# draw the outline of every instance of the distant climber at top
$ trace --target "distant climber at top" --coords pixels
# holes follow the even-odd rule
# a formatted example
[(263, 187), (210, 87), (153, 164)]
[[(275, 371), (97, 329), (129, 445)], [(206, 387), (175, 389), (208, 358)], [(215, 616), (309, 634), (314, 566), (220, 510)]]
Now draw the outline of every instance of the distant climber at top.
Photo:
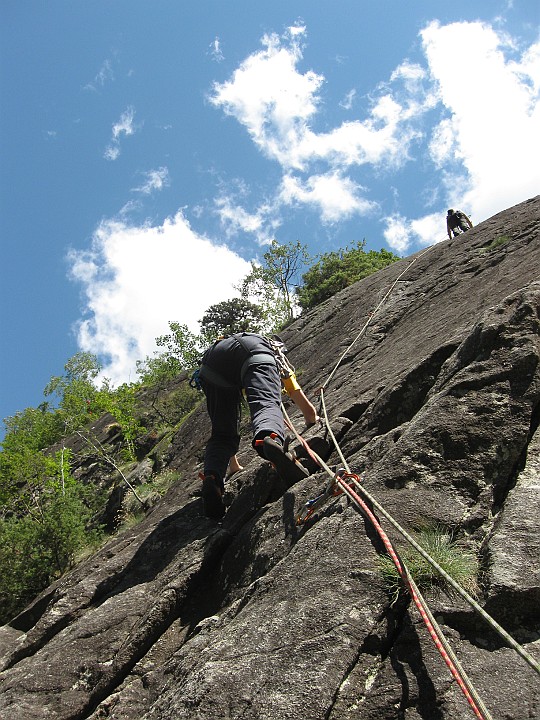
[(224, 495), (224, 480), (229, 460), (234, 471), (239, 468), (236, 456), (240, 443), (239, 426), (242, 396), (244, 390), (251, 416), (253, 437), (252, 445), (259, 455), (273, 463), (279, 474), (290, 484), (310, 474), (286, 449), (284, 421), (281, 406), (282, 386), (302, 412), (306, 425), (313, 425), (318, 419), (316, 410), (296, 381), (294, 370), (285, 357), (286, 348), (278, 336), (268, 338), (258, 334), (244, 332), (227, 336), (214, 342), (203, 355), (200, 367), (195, 375), (205, 395), (212, 428), (210, 438), (205, 449), (202, 494), (205, 514), (210, 518), (221, 519), (225, 513)]
[(448, 209), (446, 218), (448, 235), (451, 240), (452, 236), (452, 231), (454, 237), (463, 232), (464, 232), (473, 227), (473, 225), (469, 217), (459, 210)]

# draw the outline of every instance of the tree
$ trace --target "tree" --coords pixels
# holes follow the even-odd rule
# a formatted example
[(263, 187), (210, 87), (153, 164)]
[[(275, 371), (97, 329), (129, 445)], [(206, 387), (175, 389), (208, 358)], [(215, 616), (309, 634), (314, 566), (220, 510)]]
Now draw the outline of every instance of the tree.
[(97, 377), (102, 368), (96, 356), (87, 352), (80, 352), (71, 357), (64, 367), (65, 372), (63, 376), (53, 376), (44, 390), (45, 396), (56, 395), (58, 399), (58, 405), (59, 415), (64, 418), (68, 428), (73, 430), (86, 424), (90, 413), (100, 413), (105, 409), (102, 405), (100, 395), (95, 383)]
[(169, 321), (169, 327), (171, 332), (156, 338), (156, 344), (165, 350), (160, 353), (155, 353), (154, 357), (148, 357), (143, 361), (137, 363), (137, 370), (142, 382), (148, 383), (161, 382), (177, 377), (181, 372), (191, 372), (197, 367), (199, 358), (205, 344), (205, 339), (189, 330), (188, 326), (175, 321)]
[(55, 443), (62, 435), (65, 428), (57, 414), (51, 411), (48, 403), (44, 402), (37, 408), (27, 408), (23, 411), (3, 420), (6, 430), (5, 436), (2, 446), (5, 451), (15, 451), (17, 447), (25, 447), (35, 452)]
[(259, 332), (262, 328), (264, 312), (261, 307), (244, 298), (235, 298), (209, 306), (200, 322), (202, 333), (209, 342), (221, 335), (243, 332)]
[(309, 262), (309, 255), (306, 246), (297, 241), (282, 245), (273, 239), (268, 251), (263, 254), (263, 264), (259, 265), (251, 262), (252, 270), (244, 279), (238, 288), (244, 299), (255, 298), (262, 309), (267, 331), (276, 329), (294, 319), (295, 304), (294, 299), (294, 285), (302, 268)]
[(103, 411), (110, 413), (119, 425), (121, 429), (123, 438), (126, 444), (126, 451), (127, 459), (132, 460), (136, 458), (135, 445), (135, 439), (147, 429), (141, 423), (136, 413), (136, 385), (125, 383), (115, 389), (109, 388), (108, 381), (105, 381), (103, 386), (99, 393), (99, 404), (103, 409)]
[(298, 301), (303, 310), (311, 308), (332, 296), (340, 290), (400, 259), (398, 256), (384, 249), (377, 251), (372, 250), (365, 252), (365, 240), (356, 243), (355, 247), (342, 249), (321, 255), (317, 263), (308, 270), (302, 277), (303, 283), (298, 289), (297, 293)]
[(2, 579), (0, 590), (0, 622), (6, 622), (23, 608), (32, 598), (73, 565), (77, 554), (84, 546), (97, 541), (100, 531), (88, 529), (91, 512), (85, 500), (86, 490), (69, 473), (69, 452), (61, 451), (52, 456), (43, 453), (19, 452), (16, 481), (11, 487), (12, 492), (4, 492), (0, 506), (0, 575)]

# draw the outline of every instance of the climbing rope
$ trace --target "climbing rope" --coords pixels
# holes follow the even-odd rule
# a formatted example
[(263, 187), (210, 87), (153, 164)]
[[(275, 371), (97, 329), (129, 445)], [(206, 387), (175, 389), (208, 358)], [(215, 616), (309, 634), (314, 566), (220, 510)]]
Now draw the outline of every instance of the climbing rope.
[(405, 565), (400, 559), (388, 537), (374, 514), (358, 494), (345, 481), (346, 477), (357, 480), (357, 476), (351, 474), (337, 479), (337, 483), (369, 519), (381, 538), (387, 552), (408, 589), (433, 641), (455, 680), (465, 696), (476, 716), (482, 720), (491, 720), (491, 716), (447, 641), (440, 627), (430, 611), (426, 602)]
[(297, 520), (298, 525), (304, 523), (331, 497), (344, 493), (359, 508), (375, 527), (402, 580), (407, 588), (425, 624), (432, 639), (477, 718), (481, 720), (492, 720), (491, 716), (458, 660), (405, 565), (401, 560), (377, 518), (361, 496), (362, 495), (402, 536), (503, 639), (512, 648), (540, 675), (540, 664), (518, 643), (435, 561), (375, 499), (363, 486), (357, 474), (352, 474), (331, 427), (326, 406), (324, 392), (348, 353), (365, 332), (400, 280), (418, 260), (431, 250), (433, 245), (417, 255), (397, 277), (359, 332), (340, 357), (326, 380), (320, 389), (320, 415), (322, 413), (325, 426), (343, 465), (342, 469), (334, 471), (311, 449), (309, 445), (299, 434), (292, 423), (283, 405), (282, 409), (286, 423), (308, 454), (330, 477), (324, 492), (316, 498), (307, 502)]
[(349, 351), (363, 335), (369, 326), (379, 310), (383, 305), (391, 294), (397, 284), (401, 279), (419, 259), (429, 252), (434, 246), (430, 246), (423, 250), (415, 257), (411, 261), (407, 266), (396, 278), (384, 296), (380, 301), (374, 310), (370, 313), (366, 322), (359, 332), (340, 357), (322, 387), (322, 389), (326, 388), (334, 377), (334, 375)]
[[(310, 448), (308, 443), (299, 435), (282, 405), (286, 423), (309, 454), (331, 477), (331, 481), (323, 494), (324, 498), (334, 495), (345, 493), (370, 521), (375, 528), (382, 540), (386, 550), (394, 563), (399, 574), (407, 587), (432, 639), (455, 680), (463, 693), (476, 716), (480, 720), (491, 720), (493, 719), (451, 648), (440, 627), (431, 613), (427, 604), (406, 567), (397, 554), (384, 530), (374, 514), (352, 486), (346, 480), (359, 480), (357, 476), (345, 470), (333, 472), (325, 462)], [(308, 517), (313, 513), (310, 507)]]
[[(358, 489), (381, 515), (383, 515), (402, 536), (452, 587), (504, 640), (506, 644), (513, 648), (540, 676), (540, 664), (473, 599), (406, 531), (371, 495), (355, 478), (354, 483)], [(325, 425), (342, 463), (347, 472), (350, 473), (350, 469), (332, 430), (325, 401), (324, 391), (328, 384), (328, 379), (321, 388), (320, 393), (321, 408)], [(379, 309), (399, 280), (419, 258), (432, 248), (428, 248), (417, 256), (396, 279), (364, 327), (361, 332), (365, 331), (370, 321)], [(360, 335), (358, 335), (347, 349), (334, 368), (330, 376), (334, 375), (340, 363)]]

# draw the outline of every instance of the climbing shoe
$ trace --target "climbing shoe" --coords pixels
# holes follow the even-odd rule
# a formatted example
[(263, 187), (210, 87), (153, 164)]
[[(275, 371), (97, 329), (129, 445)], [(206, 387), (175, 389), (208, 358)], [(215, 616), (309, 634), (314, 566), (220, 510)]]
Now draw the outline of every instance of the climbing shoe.
[(282, 479), (290, 485), (308, 476), (309, 472), (301, 463), (296, 460), (292, 452), (285, 449), (279, 441), (270, 436), (266, 436), (263, 440), (263, 452), (266, 459), (270, 461)]
[(219, 520), (224, 516), (226, 509), (223, 500), (224, 487), (223, 482), (218, 480), (212, 475), (205, 476), (201, 474), (202, 484), (202, 494), (204, 510), (204, 514), (209, 518)]

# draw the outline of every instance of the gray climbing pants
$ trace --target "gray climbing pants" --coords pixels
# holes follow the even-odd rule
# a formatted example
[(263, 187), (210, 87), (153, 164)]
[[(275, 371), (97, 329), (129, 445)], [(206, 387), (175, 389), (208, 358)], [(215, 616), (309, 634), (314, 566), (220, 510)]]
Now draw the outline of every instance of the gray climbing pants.
[[(213, 475), (220, 480), (224, 478), (229, 460), (238, 450), (240, 441), (239, 426), (241, 416), (242, 392), (243, 386), (251, 418), (254, 448), (259, 452), (255, 441), (273, 433), (283, 442), (285, 435), (283, 416), (281, 410), (281, 381), (273, 355), (267, 351), (266, 346), (256, 347), (257, 336), (250, 336), (249, 340), (253, 340), (252, 362), (245, 360), (250, 357), (243, 347), (241, 353), (232, 336), (213, 346), (205, 356), (200, 371), (201, 385), (206, 396), (207, 408), (212, 426), (211, 435), (205, 450), (204, 463), (204, 475)], [(240, 379), (240, 366), (244, 369)]]

